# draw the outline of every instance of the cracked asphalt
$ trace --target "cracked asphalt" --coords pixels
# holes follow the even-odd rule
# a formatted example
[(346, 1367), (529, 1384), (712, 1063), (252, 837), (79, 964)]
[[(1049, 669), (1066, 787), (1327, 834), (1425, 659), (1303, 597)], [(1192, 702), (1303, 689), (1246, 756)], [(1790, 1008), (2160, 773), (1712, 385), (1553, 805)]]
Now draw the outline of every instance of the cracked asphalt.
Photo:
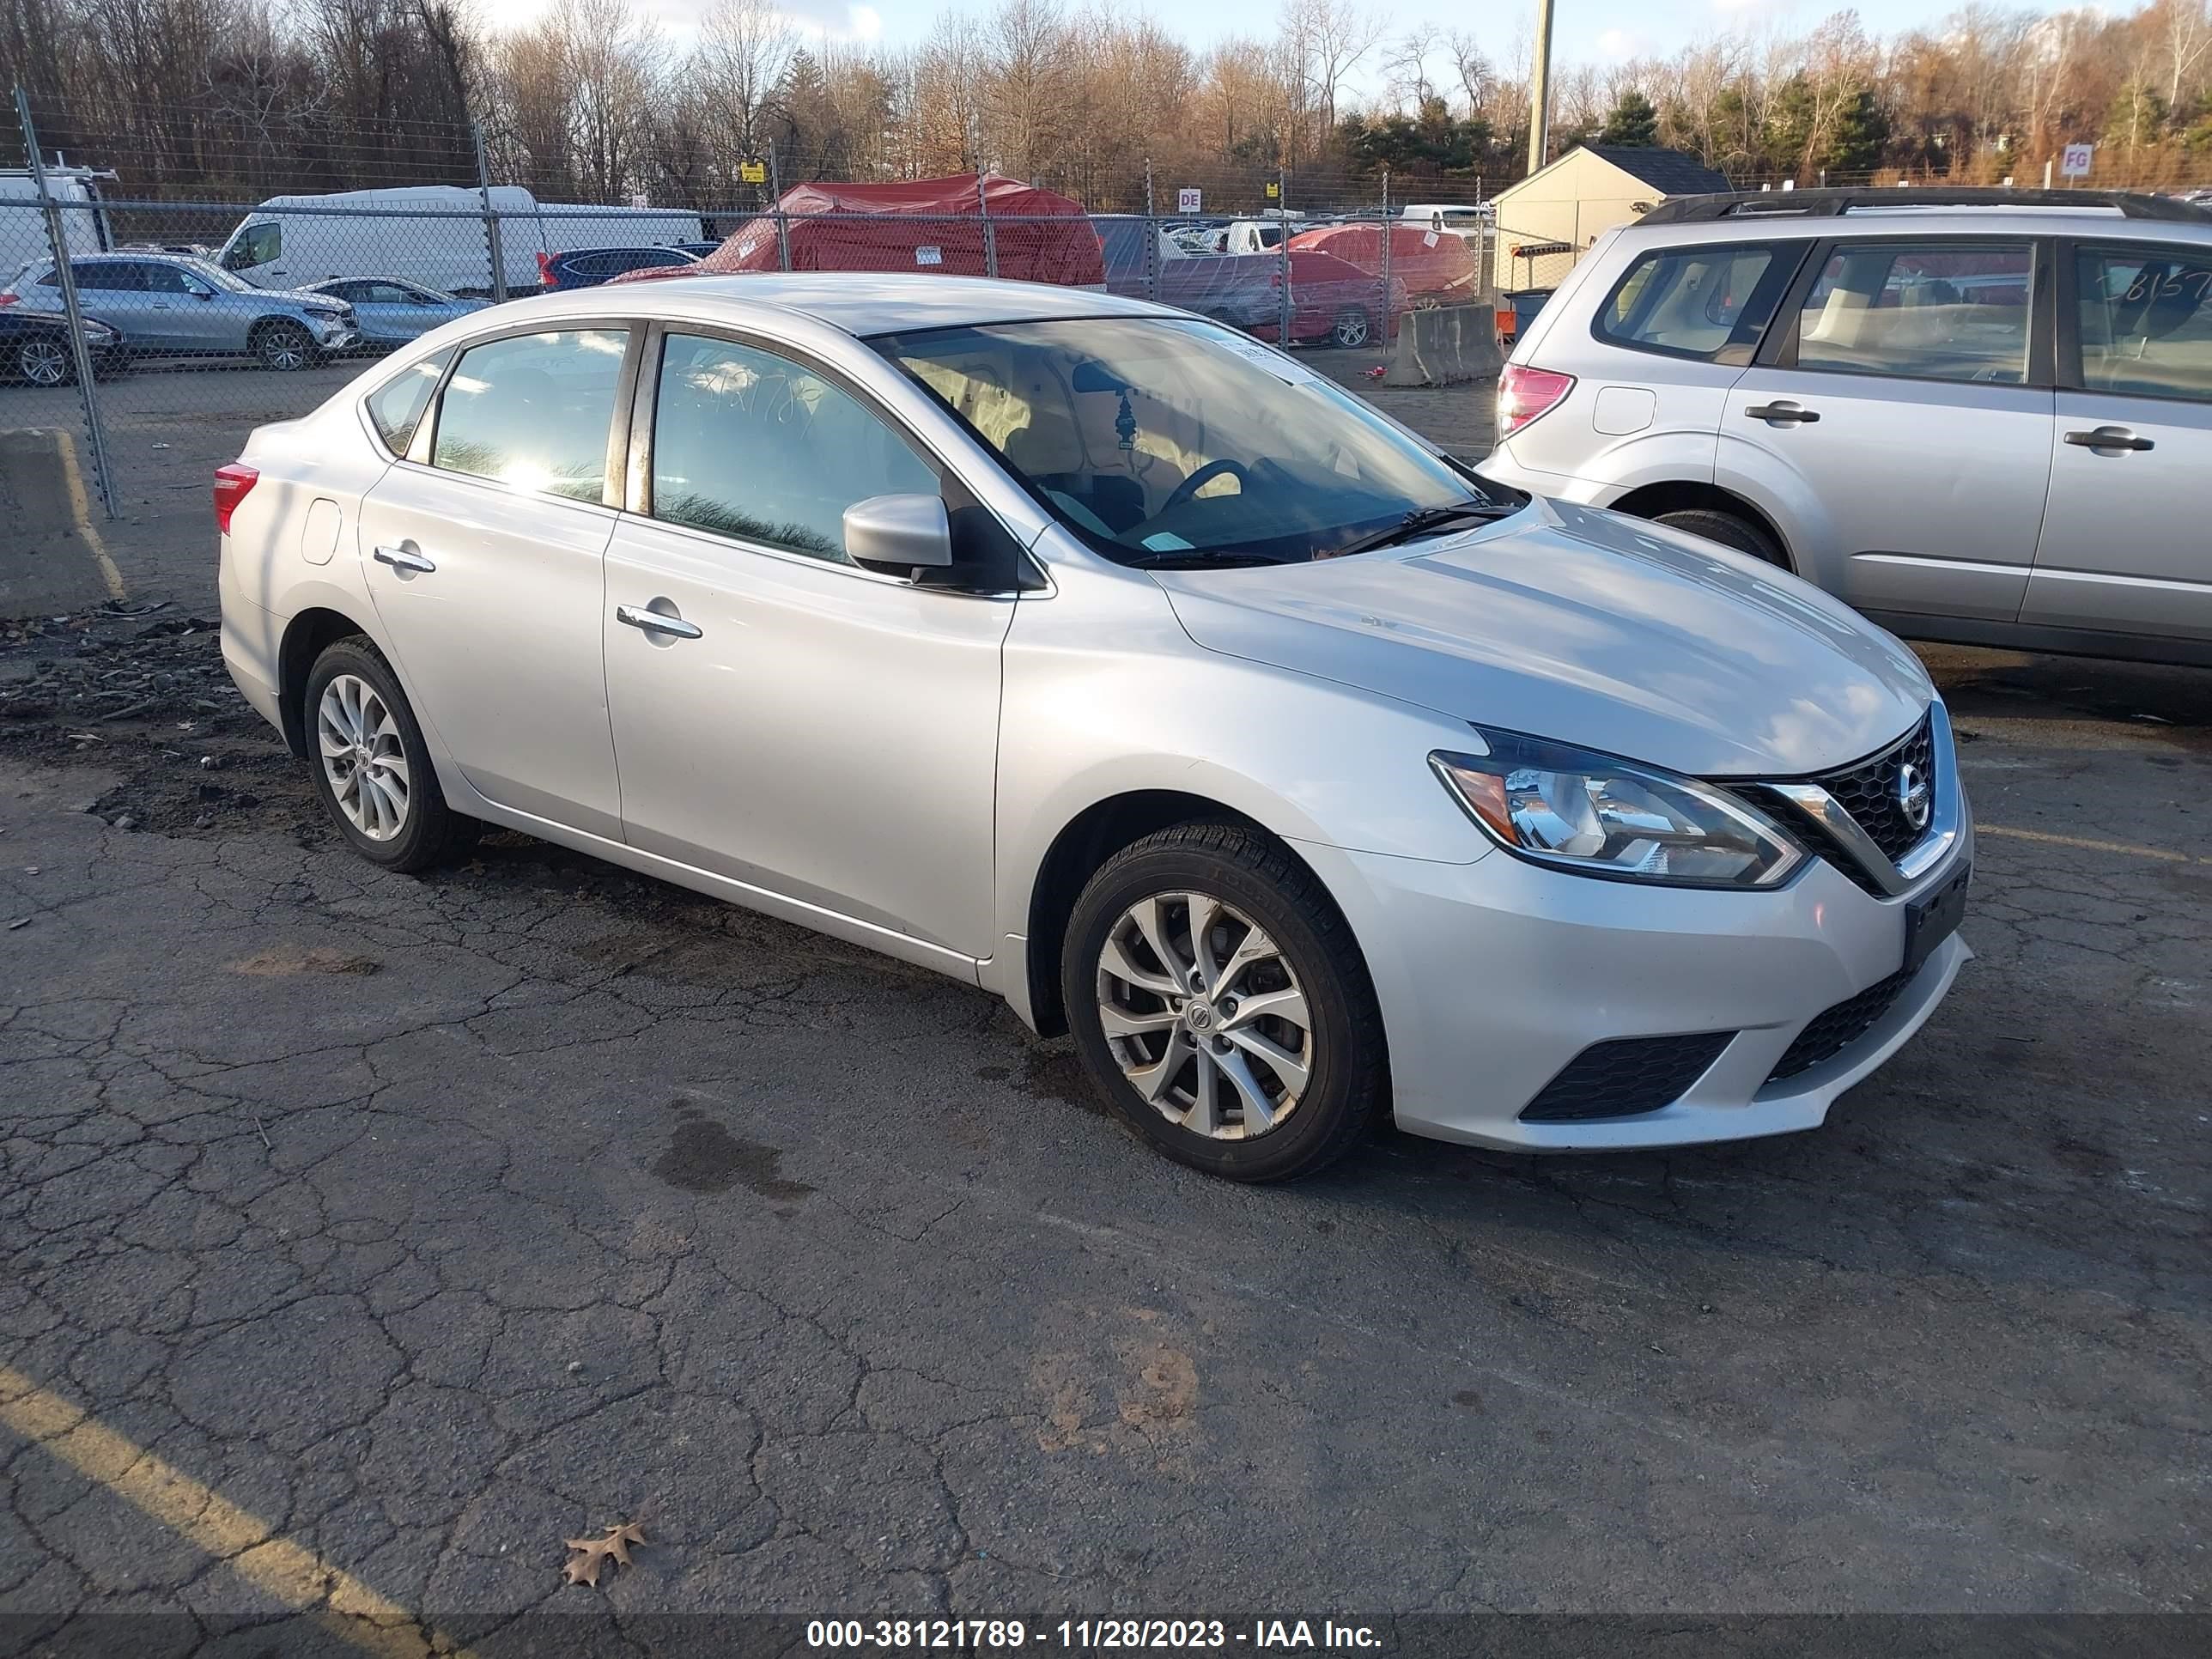
[[(100, 664), (190, 661), (196, 634), (131, 640), (72, 667), (51, 633), (7, 647), (45, 711), (0, 723), (0, 1649), (147, 1653), (673, 1650), (693, 1615), (1374, 1618), (1483, 1612), (2192, 1613), (2206, 1610), (2212, 902), (2212, 674), (1934, 649), (1984, 834), (1967, 938), (1980, 954), (1924, 1033), (1811, 1134), (1691, 1153), (1540, 1159), (1462, 1151), (1389, 1133), (1323, 1179), (1261, 1191), (1214, 1183), (1149, 1155), (1100, 1109), (1063, 1042), (1039, 1042), (981, 993), (514, 836), (425, 879), (384, 876), (343, 851), (272, 735), (228, 713), (83, 721)], [(97, 1480), (20, 1420), (30, 1389), (128, 1443)], [(563, 1540), (635, 1520), (650, 1541), (593, 1589), (562, 1585)], [(287, 1598), (222, 1504), (308, 1553), (332, 1577)], [(415, 1624), (349, 1613), (365, 1586)], [(162, 615), (209, 616), (204, 591)]]

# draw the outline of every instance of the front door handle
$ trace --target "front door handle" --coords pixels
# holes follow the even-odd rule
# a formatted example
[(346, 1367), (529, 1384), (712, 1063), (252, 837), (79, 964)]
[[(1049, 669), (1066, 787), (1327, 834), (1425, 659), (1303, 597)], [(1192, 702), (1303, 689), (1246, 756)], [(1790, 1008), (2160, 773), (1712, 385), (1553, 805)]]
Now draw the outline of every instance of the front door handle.
[(624, 604), (617, 606), (616, 620), (626, 625), (682, 639), (698, 639), (703, 632), (698, 626), (675, 615), (653, 611), (647, 607)]
[(373, 556), (375, 560), (399, 570), (425, 573), (434, 572), (437, 567), (433, 560), (410, 547), (379, 545), (374, 549)]
[(1744, 412), (1747, 416), (1776, 424), (1814, 423), (1821, 418), (1817, 412), (1803, 409), (1796, 404), (1785, 401), (1747, 407)]
[(2154, 441), (2136, 435), (2131, 429), (2121, 426), (2106, 425), (2086, 431), (2069, 431), (2063, 434), (2064, 443), (2094, 450), (2148, 451), (2155, 447)]

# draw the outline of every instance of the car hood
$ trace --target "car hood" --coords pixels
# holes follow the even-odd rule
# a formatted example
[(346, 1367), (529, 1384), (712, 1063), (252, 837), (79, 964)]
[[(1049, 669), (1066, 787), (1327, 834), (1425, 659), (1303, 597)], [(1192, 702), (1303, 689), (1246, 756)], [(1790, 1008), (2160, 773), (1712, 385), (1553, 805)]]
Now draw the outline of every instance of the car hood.
[(1614, 514), (1540, 500), (1507, 520), (1399, 550), (1300, 565), (1156, 574), (1185, 630), (1201, 647), (1346, 684), (1482, 725), (1550, 738), (1698, 776), (1783, 776), (1824, 771), (1868, 755), (1910, 728), (1934, 697), (1925, 671), (1902, 643), (1812, 586), (1705, 541)]
[(308, 290), (254, 289), (236, 293), (234, 296), (263, 303), (271, 302), (296, 305), (312, 305), (328, 309), (347, 310), (351, 308), (350, 304), (331, 295)]

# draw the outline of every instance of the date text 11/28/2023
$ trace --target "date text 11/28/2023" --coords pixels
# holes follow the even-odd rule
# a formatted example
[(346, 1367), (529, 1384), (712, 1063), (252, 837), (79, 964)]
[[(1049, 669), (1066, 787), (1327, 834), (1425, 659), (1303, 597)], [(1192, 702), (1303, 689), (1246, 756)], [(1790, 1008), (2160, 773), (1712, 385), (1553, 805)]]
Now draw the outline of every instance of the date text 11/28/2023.
[(1237, 1625), (1218, 1620), (1085, 1619), (1031, 1624), (1021, 1620), (929, 1618), (916, 1620), (818, 1620), (807, 1622), (805, 1635), (808, 1647), (819, 1650), (975, 1649), (1009, 1650), (1030, 1645), (1073, 1652), (1194, 1649), (1301, 1650), (1373, 1650), (1382, 1646), (1382, 1638), (1369, 1626), (1322, 1620), (1264, 1619)]

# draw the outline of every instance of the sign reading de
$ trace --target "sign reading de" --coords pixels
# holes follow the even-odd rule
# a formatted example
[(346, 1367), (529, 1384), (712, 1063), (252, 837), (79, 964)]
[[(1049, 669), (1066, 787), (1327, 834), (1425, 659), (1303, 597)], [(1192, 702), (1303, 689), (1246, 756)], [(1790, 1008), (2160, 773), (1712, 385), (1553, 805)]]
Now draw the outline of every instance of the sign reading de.
[(2070, 179), (2086, 178), (2091, 172), (2094, 146), (2086, 143), (2065, 145), (2063, 153), (2061, 168), (2062, 176)]
[(1177, 211), (1185, 214), (1198, 214), (1201, 210), (1201, 191), (1199, 188), (1184, 187), (1178, 190)]

